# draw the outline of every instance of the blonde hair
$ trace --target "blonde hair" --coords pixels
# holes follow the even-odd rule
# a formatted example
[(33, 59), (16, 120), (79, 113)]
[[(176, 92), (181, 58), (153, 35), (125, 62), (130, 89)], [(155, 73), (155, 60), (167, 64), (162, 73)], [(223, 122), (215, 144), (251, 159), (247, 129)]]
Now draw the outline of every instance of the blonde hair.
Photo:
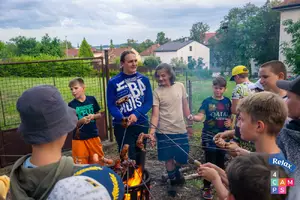
[(279, 132), (283, 126), (286, 119), (288, 115), (288, 110), (286, 104), (280, 96), (270, 92), (259, 92), (261, 93), (256, 93), (246, 97), (242, 99), (239, 103), (237, 108), (238, 112), (243, 112), (250, 115), (252, 122), (262, 121), (263, 123), (267, 125), (267, 130), (269, 134), (276, 136)]

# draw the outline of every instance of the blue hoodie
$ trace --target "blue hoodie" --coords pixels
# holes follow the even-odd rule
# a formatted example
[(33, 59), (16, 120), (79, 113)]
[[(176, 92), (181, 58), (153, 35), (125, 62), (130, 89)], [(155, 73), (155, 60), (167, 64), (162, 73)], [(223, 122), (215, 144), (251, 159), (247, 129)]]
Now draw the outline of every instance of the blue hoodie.
[[(113, 123), (121, 123), (122, 117), (127, 117), (134, 113), (138, 120), (135, 124), (140, 124), (149, 119), (148, 118), (147, 113), (152, 107), (153, 100), (152, 91), (149, 79), (145, 76), (139, 73), (138, 72), (132, 75), (127, 75), (121, 71), (119, 74), (109, 80), (107, 88), (107, 101), (108, 109), (113, 118)], [(116, 105), (116, 101), (126, 96), (129, 98), (128, 102), (122, 103), (120, 106)]]

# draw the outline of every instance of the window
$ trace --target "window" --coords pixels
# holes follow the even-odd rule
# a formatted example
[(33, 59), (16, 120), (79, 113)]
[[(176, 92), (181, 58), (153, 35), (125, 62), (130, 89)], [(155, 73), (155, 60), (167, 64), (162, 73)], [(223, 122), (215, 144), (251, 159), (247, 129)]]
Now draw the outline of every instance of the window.
[(188, 62), (191, 62), (192, 58), (192, 56), (188, 56)]
[(190, 51), (192, 51), (192, 46), (189, 46)]

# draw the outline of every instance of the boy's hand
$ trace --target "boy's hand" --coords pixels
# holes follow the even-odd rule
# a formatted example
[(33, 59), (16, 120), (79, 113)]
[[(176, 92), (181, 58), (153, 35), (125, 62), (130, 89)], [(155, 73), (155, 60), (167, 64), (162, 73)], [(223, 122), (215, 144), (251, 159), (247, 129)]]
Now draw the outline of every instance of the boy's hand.
[(131, 114), (128, 118), (128, 125), (127, 123), (128, 126), (132, 124), (133, 123), (137, 122), (137, 117), (133, 114)]
[(193, 121), (194, 119), (194, 117), (191, 113), (187, 118), (188, 120)]
[(251, 152), (247, 150), (240, 147), (236, 148), (235, 150), (238, 156), (240, 156), (249, 155)]
[(230, 128), (232, 124), (232, 120), (229, 118), (225, 120), (224, 124), (226, 128)]
[(216, 180), (220, 177), (218, 173), (214, 168), (206, 167), (202, 165), (197, 169), (198, 174), (205, 179), (210, 182), (212, 182)]
[(192, 127), (188, 127), (187, 130), (188, 136), (191, 137), (193, 136), (193, 128)]
[(95, 119), (95, 115), (94, 114), (90, 114), (86, 117), (91, 121)]
[(153, 134), (149, 133), (149, 136), (151, 147), (154, 148), (156, 144), (156, 136)]

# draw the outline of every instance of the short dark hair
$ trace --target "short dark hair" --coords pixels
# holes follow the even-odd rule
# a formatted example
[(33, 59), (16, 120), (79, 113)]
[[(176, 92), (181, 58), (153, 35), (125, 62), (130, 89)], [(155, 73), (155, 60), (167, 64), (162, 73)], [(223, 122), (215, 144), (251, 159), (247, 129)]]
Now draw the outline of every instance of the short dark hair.
[(226, 87), (227, 86), (227, 82), (225, 78), (221, 76), (219, 76), (213, 79), (213, 86)]
[(120, 57), (120, 62), (125, 62), (125, 57), (130, 54), (134, 54), (135, 56), (135, 53), (134, 52), (130, 50), (127, 50), (123, 52), (122, 53)]
[(283, 73), (284, 75), (284, 79), (288, 78), (287, 77), (287, 71), (285, 66), (283, 62), (277, 60), (273, 60), (268, 62), (267, 62), (261, 65), (260, 68), (269, 67), (270, 67), (271, 71), (275, 74), (278, 75), (279, 73)]
[(279, 178), (288, 178), (287, 174), (281, 166), (274, 165), (270, 165), (268, 161), (270, 155), (262, 153), (252, 153), (245, 156), (240, 156), (232, 160), (229, 164), (226, 170), (227, 175), (229, 184), (229, 188), (230, 192), (236, 200), (251, 200), (256, 199), (271, 200), (283, 200), (287, 198), (288, 191), (286, 195), (281, 195), (271, 194), (271, 188), (270, 184), (271, 178), (271, 171), (275, 170), (279, 172)]
[(82, 86), (84, 86), (84, 80), (80, 77), (79, 77), (72, 79), (69, 83), (69, 87), (73, 87), (74, 85), (78, 84)]
[(163, 69), (167, 71), (167, 72), (170, 76), (170, 81), (171, 85), (173, 85), (176, 79), (176, 76), (172, 66), (166, 63), (162, 63), (160, 64), (156, 67), (154, 75), (157, 80), (157, 75), (158, 77), (157, 73), (158, 71)]

